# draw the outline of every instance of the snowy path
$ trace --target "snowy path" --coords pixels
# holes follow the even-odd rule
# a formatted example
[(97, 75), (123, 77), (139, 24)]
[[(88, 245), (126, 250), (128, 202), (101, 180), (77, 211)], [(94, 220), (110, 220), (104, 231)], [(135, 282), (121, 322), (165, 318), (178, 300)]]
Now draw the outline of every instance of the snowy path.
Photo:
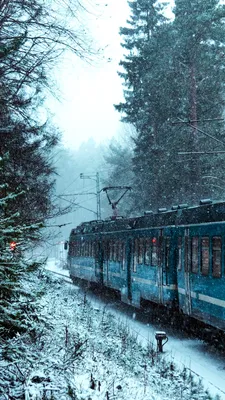
[[(207, 345), (196, 339), (190, 339), (186, 338), (180, 334), (174, 333), (172, 329), (165, 328), (161, 325), (148, 324), (138, 321), (134, 310), (129, 309), (118, 302), (110, 301), (106, 305), (105, 301), (97, 297), (97, 295), (89, 294), (88, 296), (97, 308), (105, 308), (117, 316), (121, 323), (126, 324), (129, 328), (137, 337), (140, 342), (144, 345), (150, 342), (156, 344), (155, 337), (155, 331), (163, 330), (167, 333), (169, 340), (165, 346), (163, 356), (170, 360), (172, 359), (176, 365), (180, 364), (181, 368), (185, 367), (191, 370), (196, 374), (197, 378), (202, 378), (202, 382), (205, 388), (207, 388), (212, 395), (218, 394), (221, 399), (225, 400), (225, 358), (209, 350)], [(69, 276), (68, 271), (60, 269), (58, 263), (51, 259), (47, 265), (47, 269), (65, 274), (67, 276)]]

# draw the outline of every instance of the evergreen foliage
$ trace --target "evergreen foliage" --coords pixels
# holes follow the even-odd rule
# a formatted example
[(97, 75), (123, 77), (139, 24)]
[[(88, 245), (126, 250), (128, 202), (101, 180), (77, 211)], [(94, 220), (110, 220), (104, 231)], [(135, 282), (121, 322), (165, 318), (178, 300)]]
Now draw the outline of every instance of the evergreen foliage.
[[(192, 204), (198, 202), (201, 197), (217, 198), (224, 194), (224, 189), (218, 183), (218, 179), (224, 179), (224, 157), (216, 155), (212, 157), (192, 154), (179, 157), (178, 152), (214, 151), (221, 150), (221, 144), (225, 144), (223, 124), (217, 119), (223, 117), (224, 109), (224, 91), (225, 71), (223, 65), (225, 38), (225, 26), (223, 20), (225, 13), (225, 7), (219, 4), (218, 0), (206, 1), (194, 1), (181, 0), (175, 1), (174, 21), (167, 20), (164, 15), (165, 5), (152, 0), (138, 0), (130, 2), (131, 18), (128, 22), (129, 27), (121, 28), (122, 46), (127, 50), (120, 64), (124, 71), (119, 73), (126, 87), (124, 91), (125, 102), (115, 106), (122, 115), (123, 121), (133, 124), (138, 134), (134, 139), (134, 153), (133, 162), (134, 180), (133, 184), (134, 192), (132, 211), (139, 211), (151, 208), (155, 209), (160, 206), (170, 206), (174, 203), (188, 202)], [(216, 139), (209, 138), (205, 132)], [(186, 124), (181, 121), (193, 121)]]
[(2, 0), (0, 4), (0, 338), (6, 339), (27, 330), (34, 334), (32, 325), (36, 317), (34, 303), (36, 294), (29, 292), (23, 282), (28, 272), (34, 269), (39, 263), (30, 265), (25, 258), (26, 251), (32, 245), (40, 241), (42, 237), (41, 229), (45, 224), (45, 220), (61, 212), (53, 202), (54, 178), (55, 169), (52, 163), (52, 152), (59, 140), (59, 132), (48, 122), (43, 106), (46, 89), (51, 90), (52, 86), (50, 74), (51, 69), (65, 49), (69, 49), (78, 56), (84, 58), (91, 54), (89, 47), (76, 28), (72, 27), (70, 17), (78, 13), (78, 4), (77, 0), (59, 2), (55, 0), (46, 1), (40, 0), (19, 1), (15, 0)]
[[(27, 244), (24, 238), (38, 235), (38, 225), (21, 225), (15, 224), (18, 214), (16, 213), (12, 214), (8, 208), (8, 203), (16, 203), (22, 193), (15, 194), (11, 193), (4, 197), (0, 201), (1, 212), (0, 225), (0, 230), (1, 234), (0, 239), (0, 339), (12, 337), (19, 333), (23, 332), (29, 329), (33, 330), (32, 323), (34, 308), (35, 293), (31, 294), (22, 286), (21, 282), (27, 272), (37, 268), (38, 264), (34, 265), (25, 261), (23, 256), (23, 250), (27, 248)], [(32, 313), (28, 312), (32, 309)]]
[[(133, 153), (132, 149), (130, 145), (131, 140), (127, 143), (122, 144), (117, 141), (113, 140), (112, 141), (104, 158), (107, 165), (108, 163), (111, 167), (109, 174), (108, 172), (108, 178), (104, 180), (104, 186), (132, 186), (133, 179), (132, 162)], [(125, 196), (121, 200), (118, 206), (119, 215), (129, 215), (130, 210), (132, 203), (132, 192), (128, 191)], [(113, 200), (117, 200), (121, 196), (123, 192), (118, 190), (114, 190), (116, 191), (111, 191), (110, 195), (112, 196)], [(113, 214), (110, 208), (110, 216)], [(103, 203), (104, 205), (104, 198)]]

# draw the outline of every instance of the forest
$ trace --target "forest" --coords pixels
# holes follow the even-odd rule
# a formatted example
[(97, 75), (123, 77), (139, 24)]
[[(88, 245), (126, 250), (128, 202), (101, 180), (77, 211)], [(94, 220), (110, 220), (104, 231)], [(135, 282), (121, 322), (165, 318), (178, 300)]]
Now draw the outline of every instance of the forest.
[[(202, 1), (194, 0), (176, 0), (172, 19), (167, 17), (167, 3), (159, 3), (153, 0), (129, 1), (130, 16), (126, 27), (121, 27), (120, 32), (124, 55), (120, 63), (119, 73), (124, 89), (124, 101), (115, 105), (124, 122), (132, 126), (133, 132), (130, 136), (130, 143), (126, 146), (112, 144), (106, 157), (109, 165), (113, 167), (108, 181), (112, 184), (129, 183), (133, 188), (128, 202), (124, 201), (125, 212), (129, 215), (148, 210), (156, 210), (160, 207), (169, 207), (183, 203), (191, 205), (198, 204), (201, 198), (221, 199), (224, 195), (224, 144), (224, 93), (225, 71), (224, 67), (225, 47), (225, 6), (217, 0)], [(126, 167), (130, 174), (122, 173), (118, 181), (118, 170), (123, 167), (125, 159), (129, 161)]]
[[(133, 188), (126, 197), (122, 199), (119, 212), (129, 216), (181, 203), (196, 204), (203, 198), (220, 199), (224, 197), (225, 139), (224, 114), (225, 92), (225, 6), (220, 0), (175, 0), (172, 18), (167, 16), (167, 3), (150, 0), (129, 0), (130, 13), (126, 26), (120, 28), (121, 44), (125, 53), (117, 69), (124, 89), (124, 100), (115, 106), (124, 124), (124, 137), (113, 138), (108, 148), (96, 147), (92, 142), (80, 148), (80, 152), (73, 155), (61, 146), (61, 135), (57, 127), (53, 125), (45, 107), (46, 92), (53, 92), (55, 83), (50, 72), (59, 62), (65, 51), (71, 52), (75, 57), (89, 60), (96, 55), (82, 25), (82, 14), (85, 8), (80, 0), (21, 0), (0, 0), (0, 204), (1, 208), (0, 221), (0, 343), (2, 347), (0, 355), (4, 360), (9, 358), (8, 340), (26, 333), (31, 341), (38, 335), (36, 301), (41, 295), (41, 291), (31, 291), (25, 281), (43, 265), (44, 261), (30, 257), (31, 251), (42, 245), (49, 243), (49, 228), (57, 228), (74, 223), (70, 217), (74, 210), (81, 208), (92, 213), (96, 203), (96, 186), (92, 182), (92, 203), (86, 203), (77, 196), (90, 190), (78, 184), (78, 177), (92, 158), (96, 160), (91, 166), (100, 172), (100, 187), (125, 185)], [(107, 203), (102, 201), (102, 218), (108, 217), (109, 209)], [(65, 196), (70, 190), (74, 193), (69, 201)], [(58, 151), (63, 155), (58, 162)], [(86, 219), (87, 215), (81, 214), (79, 218)]]
[[(78, 58), (88, 59), (94, 55), (90, 40), (86, 39), (82, 25), (82, 4), (75, 0), (61, 2), (57, 0), (44, 1), (40, 0), (19, 1), (13, 0), (1, 0), (0, 5), (0, 157), (0, 204), (1, 208), (0, 221), (0, 250), (0, 337), (2, 341), (24, 332), (31, 332), (31, 320), (36, 318), (32, 306), (35, 296), (22, 286), (23, 279), (30, 272), (38, 268), (39, 262), (28, 255), (30, 251), (46, 240), (46, 228), (52, 218), (67, 212), (67, 208), (62, 209), (55, 197), (55, 183), (57, 172), (53, 161), (56, 148), (60, 141), (60, 131), (52, 124), (45, 105), (45, 98), (48, 92), (54, 91), (54, 83), (50, 68), (56, 67), (65, 51), (69, 52)], [(74, 24), (75, 14), (77, 23)]]

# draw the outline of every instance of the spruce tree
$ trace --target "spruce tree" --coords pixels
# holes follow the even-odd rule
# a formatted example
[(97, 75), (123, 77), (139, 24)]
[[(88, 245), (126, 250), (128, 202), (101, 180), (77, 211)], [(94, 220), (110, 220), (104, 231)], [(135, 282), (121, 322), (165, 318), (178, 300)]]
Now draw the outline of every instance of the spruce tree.
[[(0, 3), (0, 158), (0, 289), (0, 337), (11, 337), (30, 328), (30, 319), (34, 313), (30, 308), (32, 301), (23, 301), (27, 295), (33, 297), (22, 285), (22, 279), (30, 268), (25, 260), (26, 250), (35, 242), (39, 241), (43, 235), (41, 229), (45, 223), (46, 219), (56, 214), (52, 198), (54, 183), (54, 168), (52, 164), (52, 152), (59, 139), (58, 131), (42, 121), (43, 105), (46, 89), (51, 89), (51, 79), (50, 72), (64, 50), (68, 49), (78, 56), (83, 58), (91, 54), (88, 44), (76, 29), (72, 28), (70, 16), (78, 12), (77, 2), (66, 0), (62, 2), (35, 0), (27, 1), (5, 0)], [(17, 244), (15, 249), (10, 249), (10, 243)]]
[[(218, 197), (224, 192), (209, 183), (214, 177), (223, 178), (224, 157), (215, 156), (211, 157), (194, 155), (184, 156), (177, 155), (182, 151), (190, 152), (218, 150), (224, 141), (223, 126), (217, 119), (223, 117), (224, 101), (224, 70), (223, 66), (224, 48), (224, 6), (220, 6), (218, 1), (191, 1), (179, 0), (175, 2), (175, 18), (173, 22), (166, 21), (156, 3), (150, 0), (144, 2), (138, 1), (130, 3), (133, 17), (131, 22), (132, 28), (120, 29), (125, 41), (123, 45), (129, 52), (121, 64), (125, 70), (121, 75), (128, 89), (124, 91), (126, 101), (115, 107), (123, 114), (124, 121), (134, 124), (137, 131), (134, 149), (133, 168), (135, 175), (134, 185), (135, 189), (134, 207), (138, 210), (149, 208), (155, 209), (159, 206), (169, 206), (174, 203), (187, 202), (191, 204), (198, 202), (201, 197)], [(198, 131), (199, 128), (217, 139), (212, 139)], [(150, 14), (139, 13), (142, 5)], [(151, 21), (151, 30), (149, 26), (148, 21)], [(183, 121), (190, 122), (185, 125)]]
[[(174, 134), (178, 134), (181, 140), (185, 135), (190, 138), (184, 149), (191, 152), (217, 150), (221, 149), (221, 143), (225, 142), (223, 125), (215, 119), (223, 117), (224, 107), (224, 86), (225, 76), (223, 63), (225, 40), (225, 28), (223, 20), (225, 13), (224, 6), (220, 6), (218, 0), (203, 1), (195, 0), (190, 1), (178, 0), (175, 3), (175, 19), (173, 24), (176, 35), (176, 46), (173, 50), (173, 61), (177, 66), (176, 84), (182, 101), (175, 118), (192, 121), (189, 127), (180, 127), (173, 130)], [(186, 197), (191, 201), (196, 201), (202, 196), (217, 197), (224, 193), (211, 186), (210, 180), (204, 179), (208, 176), (222, 177), (224, 168), (224, 157), (212, 156), (214, 157), (193, 155), (180, 160), (188, 172), (187, 179), (190, 183), (191, 191), (187, 190)], [(204, 135), (198, 129), (202, 130), (221, 141), (220, 143)], [(210, 118), (215, 121), (207, 122)]]
[[(29, 331), (34, 333), (32, 316), (38, 317), (34, 309), (30, 312), (35, 300), (35, 293), (30, 293), (22, 284), (22, 280), (25, 276), (27, 272), (32, 270), (38, 266), (34, 261), (30, 263), (26, 261), (23, 256), (24, 249), (28, 249), (27, 236), (39, 236), (39, 225), (28, 225), (24, 223), (19, 226), (16, 222), (18, 217), (18, 213), (12, 213), (10, 203), (17, 202), (22, 193), (8, 193), (6, 196), (2, 195), (0, 201), (0, 339), (7, 339), (13, 337), (18, 333)], [(8, 190), (7, 184), (2, 184), (0, 188), (2, 194), (7, 187)], [(2, 168), (2, 159), (0, 165), (0, 171)]]
[(129, 90), (124, 90), (125, 102), (116, 106), (117, 110), (125, 114), (124, 121), (134, 124), (137, 134), (134, 139), (134, 152), (133, 165), (135, 177), (133, 185), (134, 191), (133, 211), (155, 208), (161, 204), (164, 190), (166, 153), (164, 148), (165, 140), (165, 124), (172, 110), (168, 101), (171, 84), (170, 55), (173, 38), (169, 29), (170, 25), (163, 13), (164, 6), (159, 4), (155, 1), (136, 1), (130, 4), (133, 18), (129, 22), (133, 29), (121, 28), (121, 34), (124, 39), (124, 47), (130, 52), (120, 64), (127, 71), (120, 74)]

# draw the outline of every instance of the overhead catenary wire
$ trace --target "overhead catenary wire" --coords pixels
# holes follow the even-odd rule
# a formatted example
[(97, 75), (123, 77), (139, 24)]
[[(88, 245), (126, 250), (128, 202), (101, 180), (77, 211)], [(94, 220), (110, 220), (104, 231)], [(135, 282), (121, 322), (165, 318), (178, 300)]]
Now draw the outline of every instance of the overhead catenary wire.
[(82, 206), (78, 203), (76, 203), (67, 199), (63, 198), (63, 196), (60, 196), (56, 195), (54, 196), (65, 201), (71, 204), (71, 205), (78, 206), (76, 207), (81, 208), (91, 212), (95, 214), (96, 215), (98, 214), (94, 211), (86, 207)]
[(198, 155), (209, 154), (224, 154), (225, 152), (225, 151), (190, 151), (188, 152), (182, 151), (177, 153), (179, 154), (177, 155), (190, 155), (194, 154)]
[[(211, 135), (194, 125), (192, 125), (192, 123), (188, 121), (185, 121), (180, 118), (177, 119), (181, 122), (179, 123), (184, 123), (186, 124), (195, 130), (212, 139), (213, 140), (214, 140), (221, 144), (225, 145), (225, 142), (219, 139), (214, 136)], [(176, 124), (176, 122), (172, 122), (172, 125)]]
[[(92, 200), (95, 200), (96, 198), (96, 194), (94, 193), (89, 193), (95, 195), (95, 197), (90, 197), (85, 199), (87, 200), (82, 200), (82, 204), (86, 203)], [(58, 197), (61, 199), (67, 201), (65, 200), (69, 201), (66, 199), (64, 199), (64, 195), (66, 197), (64, 194), (62, 195), (55, 196)], [(73, 200), (69, 200), (74, 203), (76, 199), (75, 197)], [(81, 204), (77, 202), (76, 204), (78, 205)], [(68, 197), (70, 197), (69, 195)]]

